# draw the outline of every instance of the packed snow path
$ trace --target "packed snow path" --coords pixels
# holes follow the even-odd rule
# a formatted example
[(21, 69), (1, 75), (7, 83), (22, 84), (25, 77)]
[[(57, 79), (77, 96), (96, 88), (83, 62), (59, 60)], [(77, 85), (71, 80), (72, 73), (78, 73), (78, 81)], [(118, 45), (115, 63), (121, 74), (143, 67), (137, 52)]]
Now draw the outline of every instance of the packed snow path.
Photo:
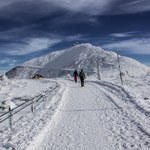
[(147, 114), (133, 103), (128, 100), (131, 99), (129, 94), (120, 87), (112, 84), (106, 83), (97, 83), (91, 82), (85, 83), (85, 87), (81, 88), (79, 83), (74, 83), (71, 81), (64, 81), (67, 87), (62, 98), (61, 102), (54, 115), (51, 121), (39, 135), (31, 142), (27, 150), (121, 150), (125, 149), (132, 150), (148, 150), (150, 147), (150, 134), (148, 126), (150, 125), (148, 120), (149, 114)]

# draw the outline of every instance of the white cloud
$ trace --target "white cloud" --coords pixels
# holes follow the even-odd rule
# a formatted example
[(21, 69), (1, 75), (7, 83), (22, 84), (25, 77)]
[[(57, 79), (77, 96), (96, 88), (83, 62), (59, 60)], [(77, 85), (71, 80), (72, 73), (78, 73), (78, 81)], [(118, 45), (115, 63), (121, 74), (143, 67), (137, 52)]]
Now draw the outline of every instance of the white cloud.
[[(64, 10), (68, 10), (72, 12), (82, 12), (83, 14), (94, 15), (104, 15), (123, 14), (130, 14), (140, 12), (150, 11), (150, 1), (148, 0), (126, 0), (122, 1), (116, 0), (22, 0), (21, 2), (31, 2), (42, 5), (42, 3), (46, 2), (49, 6), (50, 9), (46, 9), (44, 10), (39, 8), (39, 10), (34, 12), (33, 10), (32, 13), (38, 13), (38, 15), (43, 14), (47, 14), (51, 13), (53, 9), (57, 8), (59, 9), (63, 8)], [(1, 0), (1, 3), (0, 8), (11, 4), (15, 2), (19, 2), (21, 1), (19, 0)]]
[(128, 33), (114, 33), (110, 34), (110, 36), (120, 38), (124, 37), (128, 37), (132, 35), (132, 33), (130, 32), (126, 32)]
[(4, 47), (4, 49), (8, 50), (6, 51), (3, 52), (6, 53), (10, 55), (22, 55), (29, 54), (35, 52), (40, 51), (44, 49), (46, 49), (52, 46), (57, 43), (61, 42), (61, 40), (60, 39), (56, 39), (42, 38), (32, 38), (34, 39), (30, 39), (26, 41), (24, 42), (26, 43), (20, 44), (21, 43), (16, 43), (10, 44)]
[(76, 34), (78, 35), (74, 35), (65, 37), (65, 40), (68, 41), (73, 41), (77, 40), (77, 41), (81, 40), (85, 40), (86, 39), (86, 35), (84, 36), (80, 34)]
[(133, 39), (121, 41), (115, 43), (103, 45), (104, 48), (112, 49), (113, 50), (117, 49), (120, 50), (124, 50), (132, 52), (130, 53), (141, 54), (150, 54), (150, 38), (144, 38), (140, 39)]
[(12, 66), (16, 64), (17, 60), (8, 58), (5, 58), (0, 60), (0, 65), (6, 64), (11, 67)]
[(0, 60), (0, 64), (5, 64), (10, 62), (10, 59), (8, 58), (4, 59), (2, 59)]
[(66, 36), (54, 34), (49, 34), (49, 37), (47, 38), (34, 38), (21, 41), (20, 43), (16, 43), (6, 44), (0, 47), (0, 49), (1, 53), (5, 54), (14, 55), (24, 55), (40, 51), (47, 49), (58, 43), (62, 42), (63, 41), (79, 41), (84, 40), (86, 39), (86, 35), (76, 34), (78, 35)]
[(0, 72), (0, 76), (4, 74), (4, 73), (8, 71), (7, 69), (5, 70), (6, 69), (1, 69)]
[(11, 69), (11, 67), (7, 67), (9, 66), (5, 67), (1, 67), (0, 70), (0, 76), (5, 74), (5, 73)]
[(2, 66), (4, 67), (1, 66), (0, 73), (0, 75), (2, 75), (6, 72), (11, 68), (15, 66), (17, 62), (17, 60), (9, 58), (1, 58), (0, 63), (0, 65), (6, 65), (4, 66), (6, 67)]
[(1, 0), (0, 3), (0, 7), (4, 7), (5, 6), (10, 5), (10, 4), (15, 2), (19, 0)]
[[(133, 1), (128, 0), (127, 2), (121, 4), (119, 8), (120, 8), (120, 13), (123, 14), (127, 14), (141, 12), (149, 11), (150, 9), (150, 1), (148, 0), (131, 0)], [(122, 8), (122, 12), (121, 10)]]
[(77, 12), (81, 12), (86, 14), (95, 15), (101, 15), (110, 14), (108, 15), (117, 14), (127, 14), (140, 12), (149, 11), (150, 9), (150, 1), (146, 0), (132, 0), (121, 1), (121, 2), (118, 0), (75, 0), (77, 1), (73, 0), (44, 0), (44, 1), (52, 3), (56, 5), (64, 8), (71, 11)]
[[(102, 14), (104, 13), (105, 9), (107, 9), (112, 2), (116, 0), (75, 0), (77, 1), (71, 0), (56, 0), (52, 2), (54, 3), (54, 4), (61, 7), (74, 12), (81, 12), (87, 14), (93, 15)], [(50, 2), (51, 2), (51, 0), (45, 0), (43, 1)]]
[(15, 66), (17, 62), (16, 60), (13, 60), (9, 62), (8, 66), (11, 67)]

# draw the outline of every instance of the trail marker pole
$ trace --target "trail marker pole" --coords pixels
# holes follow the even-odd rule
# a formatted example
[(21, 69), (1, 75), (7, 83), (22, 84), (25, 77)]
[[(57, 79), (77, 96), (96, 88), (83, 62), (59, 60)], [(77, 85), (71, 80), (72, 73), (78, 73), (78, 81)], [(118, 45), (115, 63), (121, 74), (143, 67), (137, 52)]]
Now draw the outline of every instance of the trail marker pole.
[(9, 105), (9, 111), (10, 115), (9, 120), (10, 129), (12, 129), (12, 118), (13, 116), (12, 111)]
[(98, 78), (97, 76), (98, 80), (101, 80), (100, 72), (99, 65), (99, 60), (97, 58), (97, 66)]
[(123, 81), (121, 69), (120, 65), (120, 61), (119, 56), (117, 51), (117, 59), (119, 72), (120, 79), (121, 81), (122, 86), (123, 85)]
[(32, 99), (31, 111), (34, 112), (34, 99)]

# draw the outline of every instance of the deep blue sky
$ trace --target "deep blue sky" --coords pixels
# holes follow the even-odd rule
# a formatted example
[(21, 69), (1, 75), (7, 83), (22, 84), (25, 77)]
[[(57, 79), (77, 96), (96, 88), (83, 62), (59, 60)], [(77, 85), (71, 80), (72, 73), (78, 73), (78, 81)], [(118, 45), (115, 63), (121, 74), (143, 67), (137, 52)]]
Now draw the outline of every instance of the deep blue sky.
[(48, 53), (55, 50), (70, 47), (73, 43), (77, 41), (81, 43), (90, 43), (96, 46), (99, 46), (105, 49), (114, 51), (118, 50), (120, 54), (136, 59), (143, 63), (150, 66), (150, 0), (0, 0), (0, 74), (7, 70), (28, 60)]

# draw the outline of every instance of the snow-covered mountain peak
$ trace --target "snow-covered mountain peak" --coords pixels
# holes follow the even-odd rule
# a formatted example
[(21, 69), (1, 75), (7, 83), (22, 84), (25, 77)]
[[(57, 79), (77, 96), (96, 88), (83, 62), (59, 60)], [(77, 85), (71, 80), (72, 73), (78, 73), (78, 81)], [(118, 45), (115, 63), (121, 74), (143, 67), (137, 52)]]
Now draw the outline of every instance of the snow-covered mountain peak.
[[(61, 77), (67, 74), (72, 74), (72, 70), (76, 69), (78, 70), (83, 69), (89, 74), (87, 75), (92, 75), (96, 74), (97, 70), (98, 65), (99, 66), (101, 70), (105, 75), (103, 76), (112, 76), (116, 74), (118, 74), (118, 64), (117, 55), (115, 52), (107, 51), (99, 47), (94, 46), (88, 43), (84, 43), (82, 44), (78, 44), (74, 46), (72, 46), (66, 49), (53, 52), (50, 53), (44, 56), (38, 57), (26, 62), (21, 66), (15, 68), (7, 73), (8, 76), (12, 78), (29, 78), (35, 74), (38, 73), (42, 74), (45, 77)], [(121, 71), (125, 74), (129, 75), (130, 76), (135, 76), (139, 75), (140, 76), (146, 74), (150, 71), (149, 68), (133, 59), (125, 57), (120, 56)]]
[(87, 43), (81, 43), (83, 44), (79, 44), (72, 47), (71, 48), (70, 50), (74, 50), (82, 52), (82, 51), (86, 52), (90, 52), (95, 53), (102, 51), (100, 52), (104, 51), (102, 48), (91, 45), (93, 44)]

